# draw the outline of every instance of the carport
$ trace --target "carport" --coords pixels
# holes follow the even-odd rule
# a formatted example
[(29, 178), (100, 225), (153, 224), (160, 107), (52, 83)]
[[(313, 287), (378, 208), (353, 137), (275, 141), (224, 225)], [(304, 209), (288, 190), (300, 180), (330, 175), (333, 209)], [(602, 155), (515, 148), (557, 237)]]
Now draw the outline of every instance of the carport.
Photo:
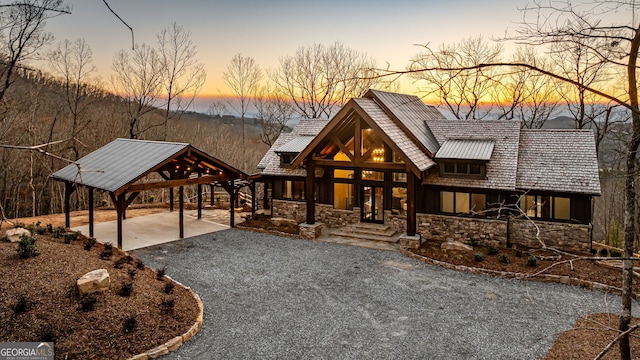
[[(117, 212), (117, 237), (118, 247), (122, 249), (122, 223), (126, 216), (126, 209), (142, 191), (170, 188), (170, 208), (173, 212), (173, 189), (178, 188), (180, 238), (184, 238), (184, 186), (197, 184), (198, 220), (202, 217), (202, 185), (219, 186), (225, 189), (230, 195), (230, 205), (234, 203), (240, 187), (249, 186), (253, 193), (255, 189), (253, 182), (248, 182), (247, 174), (186, 143), (181, 143), (125, 139), (117, 139), (52, 174), (52, 179), (65, 182), (65, 226), (70, 227), (70, 196), (81, 186), (88, 188), (89, 216), (89, 236), (94, 237), (94, 190), (104, 191), (109, 194)], [(230, 206), (230, 226), (234, 227), (233, 206)], [(150, 179), (150, 174), (159, 174), (155, 179)], [(251, 196), (254, 202), (253, 209), (255, 209), (255, 196)]]

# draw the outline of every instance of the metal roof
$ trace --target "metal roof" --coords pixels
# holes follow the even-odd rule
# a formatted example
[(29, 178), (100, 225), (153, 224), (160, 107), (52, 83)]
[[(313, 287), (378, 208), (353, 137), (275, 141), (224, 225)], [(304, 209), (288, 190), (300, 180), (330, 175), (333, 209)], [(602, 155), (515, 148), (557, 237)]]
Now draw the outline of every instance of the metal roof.
[(306, 148), (306, 147), (314, 138), (314, 136), (297, 136), (290, 140), (286, 143), (275, 150), (276, 153), (299, 153)]
[(445, 141), (437, 152), (435, 156), (436, 159), (448, 159), (471, 160), (476, 160), (489, 161), (491, 157), (494, 148), (495, 140), (460, 139), (451, 139)]
[(110, 192), (116, 192), (122, 188), (138, 180), (142, 177), (165, 163), (171, 159), (187, 151), (191, 151), (196, 156), (203, 158), (205, 162), (217, 168), (240, 175), (242, 172), (206, 154), (186, 143), (181, 143), (154, 141), (126, 139), (117, 139), (94, 151), (73, 163), (55, 172), (51, 177), (58, 180), (74, 183)]

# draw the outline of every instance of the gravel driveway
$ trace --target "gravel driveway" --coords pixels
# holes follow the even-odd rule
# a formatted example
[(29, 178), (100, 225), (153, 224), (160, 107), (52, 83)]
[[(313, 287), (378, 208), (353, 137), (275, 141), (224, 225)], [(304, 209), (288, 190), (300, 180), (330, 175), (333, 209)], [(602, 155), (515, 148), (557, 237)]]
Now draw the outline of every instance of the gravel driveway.
[(166, 267), (168, 275), (194, 289), (202, 298), (205, 308), (204, 327), (198, 335), (164, 359), (307, 359), (311, 358), (334, 359), (542, 359), (557, 335), (572, 326), (577, 317), (593, 312), (620, 311), (620, 297), (563, 285), (521, 281), (455, 272), (427, 265), (393, 252), (372, 250), (327, 243), (286, 238), (234, 229), (230, 229), (133, 252), (153, 268)]

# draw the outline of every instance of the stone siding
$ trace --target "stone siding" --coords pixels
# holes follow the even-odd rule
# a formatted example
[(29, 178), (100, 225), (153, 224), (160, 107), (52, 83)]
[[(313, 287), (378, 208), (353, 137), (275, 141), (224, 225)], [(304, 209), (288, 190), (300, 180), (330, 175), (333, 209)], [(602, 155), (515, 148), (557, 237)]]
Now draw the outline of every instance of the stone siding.
[[(334, 209), (332, 205), (324, 204), (316, 204), (316, 221), (324, 223), (329, 228), (341, 227), (359, 222), (360, 218), (360, 208), (357, 207), (352, 210), (346, 210)], [(273, 202), (272, 217), (276, 218), (280, 217), (294, 220), (298, 223), (306, 222), (306, 203), (298, 201), (278, 200), (274, 198)]]
[[(575, 253), (588, 253), (590, 250), (590, 233), (592, 229), (591, 225), (559, 223), (555, 222), (534, 221), (540, 231), (540, 240), (544, 242), (547, 247), (552, 247)], [(531, 221), (520, 219), (515, 220), (511, 220), (509, 230), (510, 236), (509, 240), (511, 244), (517, 245), (528, 248), (537, 248), (541, 247), (540, 243), (536, 237), (536, 228)]]
[(406, 233), (406, 215), (395, 215), (389, 210), (384, 210), (384, 223), (388, 226), (393, 229), (400, 234)]
[(481, 245), (506, 246), (507, 221), (503, 220), (471, 218), (429, 214), (423, 214), (421, 213), (417, 215), (417, 232), (422, 236), (424, 240), (434, 240), (443, 242), (450, 241), (458, 241), (467, 244), (471, 244), (471, 239), (477, 239)]
[(274, 218), (283, 218), (295, 220), (298, 224), (306, 221), (306, 202), (299, 201), (295, 201), (272, 199), (272, 215), (270, 215)]

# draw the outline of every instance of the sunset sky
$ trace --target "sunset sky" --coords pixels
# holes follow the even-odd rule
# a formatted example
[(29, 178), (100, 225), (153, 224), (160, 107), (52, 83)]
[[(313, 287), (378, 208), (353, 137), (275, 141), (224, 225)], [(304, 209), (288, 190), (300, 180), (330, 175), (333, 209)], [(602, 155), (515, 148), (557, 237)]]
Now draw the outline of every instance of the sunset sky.
[[(391, 1), (371, 0), (341, 1), (333, 0), (313, 1), (274, 0), (268, 1), (248, 0), (201, 1), (193, 0), (108, 0), (110, 6), (134, 29), (136, 42), (155, 43), (157, 33), (174, 21), (192, 33), (192, 39), (198, 49), (200, 61), (206, 65), (207, 79), (202, 95), (228, 94), (229, 90), (222, 81), (222, 73), (234, 54), (239, 53), (253, 57), (264, 70), (277, 66), (279, 57), (294, 53), (298, 47), (319, 43), (328, 45), (338, 40), (349, 47), (361, 52), (366, 52), (384, 66), (388, 63), (392, 69), (404, 69), (412, 55), (420, 51), (416, 44), (436, 45), (457, 41), (473, 36), (482, 35), (486, 38), (503, 36), (506, 30), (513, 32), (522, 18), (519, 9), (527, 4), (527, 0), (401, 0)], [(85, 38), (92, 48), (95, 64), (104, 80), (109, 77), (113, 56), (118, 50), (132, 47), (130, 32), (105, 6), (101, 0), (66, 0), (73, 8), (73, 13), (49, 20), (47, 28), (58, 40)], [(403, 81), (400, 91), (413, 94), (416, 88), (408, 81)], [(206, 109), (207, 98), (203, 98), (196, 106), (197, 110)]]

